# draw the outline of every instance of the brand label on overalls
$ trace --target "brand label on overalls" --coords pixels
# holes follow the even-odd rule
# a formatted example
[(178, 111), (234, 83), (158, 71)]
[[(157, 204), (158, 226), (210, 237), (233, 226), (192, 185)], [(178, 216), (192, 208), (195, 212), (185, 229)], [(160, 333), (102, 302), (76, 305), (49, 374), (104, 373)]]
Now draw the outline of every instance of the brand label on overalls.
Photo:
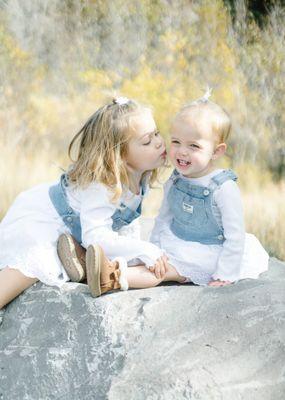
[(184, 202), (183, 203), (183, 209), (184, 211), (192, 214), (193, 212), (193, 207), (194, 209), (193, 205), (188, 204)]

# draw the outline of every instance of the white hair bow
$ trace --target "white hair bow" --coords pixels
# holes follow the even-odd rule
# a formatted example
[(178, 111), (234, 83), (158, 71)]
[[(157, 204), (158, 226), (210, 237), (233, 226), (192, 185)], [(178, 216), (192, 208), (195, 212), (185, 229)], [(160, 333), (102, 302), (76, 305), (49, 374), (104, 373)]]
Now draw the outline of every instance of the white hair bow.
[(126, 97), (118, 97), (113, 100), (114, 104), (122, 105), (127, 104), (130, 100)]
[(204, 102), (210, 101), (209, 100), (209, 99), (212, 93), (212, 88), (211, 88), (208, 86), (206, 90), (206, 92), (200, 100), (199, 98), (199, 101)]

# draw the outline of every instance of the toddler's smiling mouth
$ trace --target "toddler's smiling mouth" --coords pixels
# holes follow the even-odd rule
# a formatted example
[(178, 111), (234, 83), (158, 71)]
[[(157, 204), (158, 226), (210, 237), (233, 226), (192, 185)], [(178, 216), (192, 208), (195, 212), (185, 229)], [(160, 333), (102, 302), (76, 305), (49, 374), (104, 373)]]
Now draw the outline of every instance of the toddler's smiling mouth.
[(192, 164), (190, 163), (192, 162), (184, 161), (186, 160), (177, 159), (177, 164), (180, 166), (184, 167)]

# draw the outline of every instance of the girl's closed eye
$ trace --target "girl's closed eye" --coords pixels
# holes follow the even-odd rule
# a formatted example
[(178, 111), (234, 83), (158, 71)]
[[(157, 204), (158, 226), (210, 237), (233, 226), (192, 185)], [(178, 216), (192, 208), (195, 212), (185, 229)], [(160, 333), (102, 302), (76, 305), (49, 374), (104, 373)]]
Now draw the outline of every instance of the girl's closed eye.
[(175, 139), (173, 139), (172, 138), (171, 143), (175, 144), (179, 144), (179, 141)]
[(193, 143), (189, 146), (192, 148), (196, 149), (200, 149), (200, 146), (196, 144)]
[(149, 137), (147, 142), (141, 143), (145, 146), (146, 146), (150, 144), (151, 142), (151, 138)]
[(144, 146), (146, 146), (150, 144), (154, 135), (156, 137), (160, 135), (160, 132), (159, 131), (155, 131), (155, 132), (147, 136), (149, 137), (145, 138), (149, 140), (148, 141), (143, 143)]

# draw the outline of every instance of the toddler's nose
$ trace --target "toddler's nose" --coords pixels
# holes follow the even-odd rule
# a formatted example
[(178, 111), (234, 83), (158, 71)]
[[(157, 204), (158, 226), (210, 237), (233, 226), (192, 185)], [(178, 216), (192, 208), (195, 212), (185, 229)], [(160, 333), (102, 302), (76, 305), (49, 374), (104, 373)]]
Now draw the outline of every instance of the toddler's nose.
[(188, 153), (187, 149), (183, 148), (181, 148), (179, 152), (180, 155), (182, 156), (186, 156)]

